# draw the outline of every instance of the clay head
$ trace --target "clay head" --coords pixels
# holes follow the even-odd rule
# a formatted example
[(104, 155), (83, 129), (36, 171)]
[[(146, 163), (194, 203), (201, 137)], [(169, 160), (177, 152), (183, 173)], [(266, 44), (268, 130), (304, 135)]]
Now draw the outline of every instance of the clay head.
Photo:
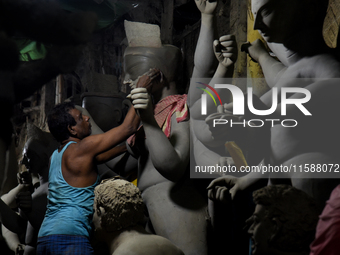
[(31, 173), (38, 173), (47, 166), (48, 166), (48, 162), (49, 158), (46, 154), (46, 148), (42, 143), (35, 139), (29, 139), (26, 143), (23, 150), (21, 164), (25, 165), (26, 169)]
[(135, 225), (143, 220), (144, 216), (144, 206), (140, 191), (135, 185), (127, 181), (119, 179), (108, 179), (110, 180), (105, 180), (95, 188), (94, 211), (93, 222), (96, 230), (104, 229), (107, 232), (111, 232), (123, 229)]
[(57, 147), (56, 143), (51, 134), (43, 131), (34, 125), (29, 123), (28, 122), (27, 129), (27, 133), (28, 139), (24, 146), (22, 154), (21, 164), (25, 165), (25, 166), (30, 173), (37, 173), (41, 174), (43, 170), (45, 170), (49, 163), (49, 158), (53, 152)]
[(176, 81), (178, 76), (178, 69), (180, 65), (181, 59), (181, 54), (180, 50), (176, 47), (171, 45), (164, 45), (160, 47), (127, 47), (124, 54), (124, 67), (125, 73), (124, 82), (127, 83), (130, 81), (136, 81), (138, 77), (142, 75), (148, 71), (152, 68), (158, 68), (164, 75), (166, 81), (169, 82)]
[(61, 142), (69, 138), (70, 136), (75, 137), (82, 139), (87, 136), (91, 135), (91, 125), (89, 122), (89, 117), (83, 114), (77, 109), (75, 107), (74, 103), (70, 102), (65, 102), (55, 106), (51, 111), (48, 116), (47, 122), (48, 122), (49, 129), (51, 133), (58, 142)]
[(266, 254), (271, 255), (288, 253), (309, 254), (309, 244), (313, 241), (318, 217), (318, 209), (313, 199), (302, 191), (287, 185), (272, 185), (253, 192), (253, 199), (256, 204), (256, 208), (252, 217), (246, 221), (250, 226), (247, 232), (251, 235), (253, 243), (252, 250), (254, 255), (261, 255)]
[(267, 42), (284, 43), (293, 35), (305, 29), (313, 29), (322, 27), (323, 21), (325, 17), (327, 8), (327, 0), (298, 0), (300, 1), (292, 0), (252, 0), (252, 11), (255, 19), (254, 26), (254, 30), (259, 30)]
[(162, 45), (160, 37), (160, 29), (158, 25), (156, 25), (138, 22), (132, 22), (124, 20), (124, 24), (128, 43), (128, 46), (124, 53), (124, 73), (125, 71), (124, 83), (128, 83), (132, 87), (136, 84), (138, 77), (141, 76), (152, 68), (158, 68), (164, 74), (164, 80), (163, 87), (172, 81), (176, 81), (179, 76), (178, 72), (181, 61), (181, 52), (177, 47), (170, 45)]

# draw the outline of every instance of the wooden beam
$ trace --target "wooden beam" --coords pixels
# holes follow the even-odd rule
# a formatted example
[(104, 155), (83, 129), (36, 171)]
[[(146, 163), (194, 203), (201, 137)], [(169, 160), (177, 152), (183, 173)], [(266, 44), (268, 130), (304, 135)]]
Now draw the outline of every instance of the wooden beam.
[(55, 104), (58, 104), (62, 102), (63, 100), (63, 95), (64, 81), (63, 74), (62, 76), (61, 74), (57, 76), (56, 81), (56, 91)]
[[(248, 86), (252, 86), (254, 94), (258, 96), (262, 96), (269, 88), (264, 78), (263, 72), (261, 66), (257, 63), (251, 60), (251, 59), (248, 54), (247, 57), (247, 77), (251, 79), (251, 84), (248, 84)], [(253, 30), (254, 24), (254, 19), (253, 15), (251, 11), (251, 0), (248, 0), (247, 17), (247, 41), (252, 42), (253, 42), (258, 39), (264, 40), (257, 30)]]
[(163, 44), (172, 44), (173, 42), (172, 38), (173, 32), (173, 16), (174, 4), (174, 0), (169, 0), (167, 1), (163, 1), (163, 7), (161, 19), (161, 39)]
[(247, 42), (247, 20), (248, 0), (231, 0), (230, 9), (230, 28), (231, 34), (235, 35), (238, 48), (238, 59), (235, 65), (234, 73), (233, 78), (234, 76), (234, 84), (241, 88), (241, 89), (245, 91), (247, 86), (246, 83), (246, 79), (237, 79), (240, 78), (247, 78), (247, 57), (246, 53), (240, 51), (242, 43)]

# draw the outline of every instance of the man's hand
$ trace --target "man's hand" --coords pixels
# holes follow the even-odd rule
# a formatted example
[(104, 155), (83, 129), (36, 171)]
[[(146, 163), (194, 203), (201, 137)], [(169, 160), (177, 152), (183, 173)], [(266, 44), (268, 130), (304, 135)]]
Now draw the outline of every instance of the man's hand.
[(265, 55), (269, 55), (269, 54), (263, 42), (259, 39), (258, 39), (251, 43), (248, 43), (250, 42), (244, 43), (241, 47), (241, 51), (246, 52), (251, 58), (254, 62), (259, 62), (261, 57)]
[(223, 176), (225, 177), (221, 177), (217, 178), (211, 182), (207, 188), (208, 190), (208, 198), (212, 200), (227, 201), (234, 198), (238, 191), (243, 190), (242, 184), (242, 180), (243, 179), (232, 176)]
[(151, 69), (147, 72), (138, 78), (137, 85), (136, 83), (136, 88), (146, 88), (149, 93), (151, 93), (153, 88), (153, 87), (160, 86), (164, 79), (163, 74), (159, 69), (155, 68), (154, 68), (152, 69)]
[(204, 14), (213, 14), (216, 8), (217, 4), (217, 0), (213, 0), (209, 1), (205, 0), (195, 0), (197, 7), (203, 15)]
[[(163, 74), (160, 70), (156, 68), (153, 68), (151, 69), (142, 75), (137, 78), (137, 80), (136, 84), (132, 83), (131, 82), (130, 86), (132, 89), (139, 88), (146, 88), (149, 93), (152, 93), (154, 87), (158, 88), (161, 86), (165, 79)], [(130, 94), (126, 97), (131, 99), (131, 94)], [(126, 83), (130, 83), (130, 81), (129, 81)]]
[(227, 68), (234, 64), (236, 62), (237, 58), (237, 47), (234, 35), (226, 35), (221, 37), (220, 36), (219, 40), (215, 40), (213, 43), (213, 47), (215, 55), (220, 64), (221, 64)]

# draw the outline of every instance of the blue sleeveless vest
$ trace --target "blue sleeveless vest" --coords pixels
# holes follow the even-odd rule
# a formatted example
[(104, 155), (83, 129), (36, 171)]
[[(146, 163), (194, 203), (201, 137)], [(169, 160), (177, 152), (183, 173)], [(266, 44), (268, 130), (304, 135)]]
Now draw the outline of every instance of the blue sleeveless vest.
[(57, 149), (52, 155), (49, 173), (49, 187), (48, 202), (46, 214), (38, 235), (38, 237), (61, 234), (83, 236), (89, 237), (91, 230), (91, 226), (93, 213), (94, 191), (95, 186), (99, 183), (99, 176), (94, 184), (90, 186), (82, 188), (72, 187), (64, 180), (61, 169), (62, 161), (62, 157), (64, 152), (70, 144), (76, 142), (68, 142), (59, 153)]

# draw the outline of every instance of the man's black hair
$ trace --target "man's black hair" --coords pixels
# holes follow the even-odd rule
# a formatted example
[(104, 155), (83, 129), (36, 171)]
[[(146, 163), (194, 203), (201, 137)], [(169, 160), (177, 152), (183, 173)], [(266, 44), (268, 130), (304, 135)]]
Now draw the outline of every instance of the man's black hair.
[(54, 107), (49, 114), (47, 120), (49, 129), (51, 133), (58, 142), (61, 142), (69, 138), (70, 134), (68, 128), (68, 126), (72, 126), (76, 125), (76, 122), (72, 115), (68, 112), (71, 110), (75, 108), (75, 104), (72, 102), (66, 102), (59, 104)]

